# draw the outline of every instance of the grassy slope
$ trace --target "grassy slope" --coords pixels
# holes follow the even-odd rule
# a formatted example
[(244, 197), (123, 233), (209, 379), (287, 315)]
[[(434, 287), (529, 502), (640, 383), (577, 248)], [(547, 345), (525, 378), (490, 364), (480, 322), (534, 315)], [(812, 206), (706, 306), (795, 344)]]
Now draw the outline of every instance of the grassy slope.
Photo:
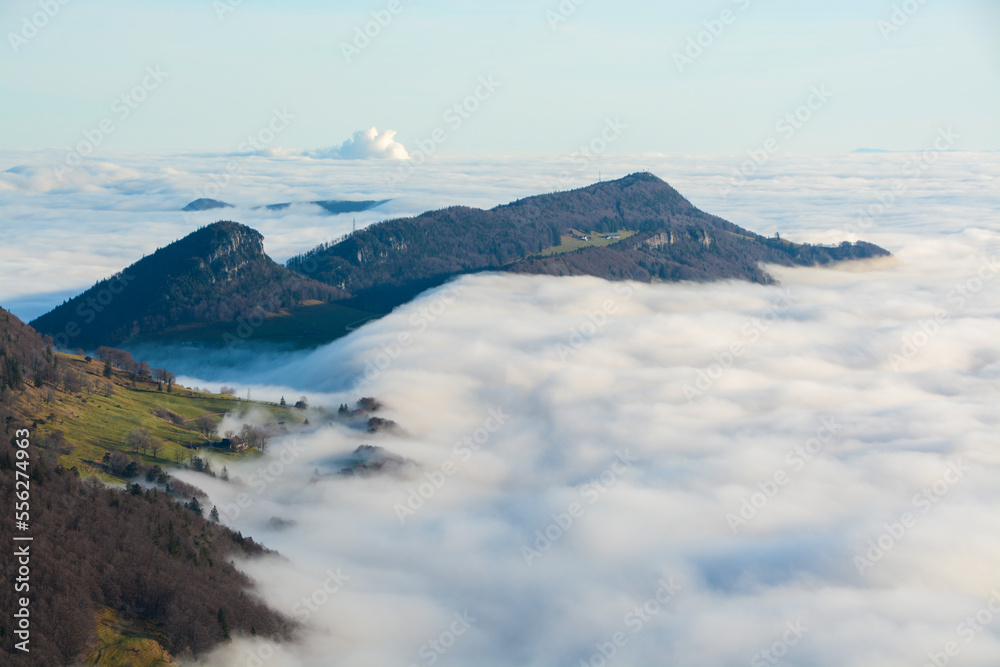
[(166, 343), (182, 343), (186, 342), (213, 347), (223, 347), (229, 345), (232, 336), (248, 342), (261, 342), (287, 345), (297, 349), (312, 348), (332, 341), (345, 335), (362, 323), (382, 315), (335, 304), (307, 301), (298, 307), (283, 310), (279, 313), (270, 315), (256, 327), (250, 327), (250, 335), (245, 337), (246, 327), (241, 330), (240, 323), (220, 323), (189, 325), (175, 327), (139, 337), (135, 342)]
[(137, 624), (123, 622), (115, 611), (107, 609), (97, 615), (95, 647), (88, 653), (84, 664), (102, 667), (176, 667), (178, 664), (159, 642), (163, 639), (153, 629), (136, 627)]
[[(273, 404), (250, 402), (213, 394), (188, 390), (175, 385), (172, 392), (157, 391), (155, 382), (143, 381), (132, 382), (131, 374), (115, 370), (110, 380), (102, 376), (104, 364), (94, 359), (88, 364), (83, 357), (59, 354), (60, 364), (71, 364), (93, 384), (113, 383), (113, 392), (109, 398), (97, 392), (82, 391), (73, 395), (60, 389), (52, 392), (52, 401), (47, 403), (48, 387), (27, 389), (23, 400), (28, 401), (28, 410), (39, 422), (32, 430), (36, 439), (60, 429), (68, 445), (60, 451), (60, 462), (67, 467), (76, 466), (81, 474), (94, 473), (104, 475), (93, 465), (100, 462), (106, 451), (127, 451), (126, 437), (133, 428), (147, 428), (152, 436), (163, 442), (163, 448), (155, 459), (151, 454), (141, 455), (143, 462), (163, 465), (188, 458), (190, 446), (204, 444), (205, 436), (193, 429), (193, 419), (206, 414), (215, 415), (217, 420), (230, 411), (243, 411), (252, 406), (273, 412), (283, 421), (294, 422), (303, 419), (296, 412)], [(188, 420), (188, 424), (180, 426), (151, 414), (157, 408), (164, 408)]]
[[(553, 246), (544, 250), (533, 257), (544, 257), (571, 252), (588, 247), (596, 247), (608, 246), (628, 238), (637, 233), (636, 231), (624, 230), (613, 233), (621, 235), (621, 239), (606, 239), (602, 238), (608, 233), (581, 232), (574, 230), (569, 234), (561, 235), (562, 244), (558, 246)], [(575, 237), (585, 235), (590, 237), (590, 241), (581, 241)]]

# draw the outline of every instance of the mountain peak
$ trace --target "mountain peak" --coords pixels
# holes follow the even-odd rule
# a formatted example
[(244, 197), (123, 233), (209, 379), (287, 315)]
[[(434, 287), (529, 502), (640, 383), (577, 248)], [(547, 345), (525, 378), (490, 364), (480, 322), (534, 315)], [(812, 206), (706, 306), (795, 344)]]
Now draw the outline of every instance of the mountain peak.
[(263, 239), (262, 234), (253, 228), (239, 222), (228, 220), (219, 220), (219, 221), (206, 225), (185, 238), (192, 238), (200, 233), (205, 232), (217, 235), (225, 235), (237, 237), (244, 236), (255, 236)]
[(183, 244), (174, 250), (180, 250), (202, 256), (207, 264), (221, 268), (234, 263), (233, 270), (238, 270), (254, 260), (266, 258), (263, 245), (263, 235), (255, 229), (234, 221), (218, 221), (202, 228), (177, 243)]
[(654, 174), (645, 171), (643, 172), (635, 172), (617, 180), (623, 182), (648, 181), (661, 183), (667, 185), (666, 181), (665, 181)]
[(759, 267), (763, 263), (808, 265), (889, 253), (869, 244), (849, 244), (833, 247), (803, 245), (767, 238), (698, 209), (667, 182), (645, 171), (571, 190), (527, 197), (486, 211), (467, 207), (453, 207), (425, 213), (417, 217), (384, 221), (357, 232), (339, 244), (322, 247), (289, 261), (289, 268), (309, 269), (311, 276), (350, 292), (352, 306), (371, 311), (385, 311), (456, 275), (473, 271), (491, 270), (556, 275), (594, 275), (613, 280), (694, 280), (741, 279), (765, 283), (773, 280)]

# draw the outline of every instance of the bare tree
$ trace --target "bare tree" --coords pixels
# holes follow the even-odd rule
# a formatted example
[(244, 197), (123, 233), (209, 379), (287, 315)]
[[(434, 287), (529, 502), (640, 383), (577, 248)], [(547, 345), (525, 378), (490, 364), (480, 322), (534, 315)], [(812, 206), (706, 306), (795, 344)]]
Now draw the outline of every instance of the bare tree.
[(159, 453), (162, 449), (163, 445), (162, 441), (157, 438), (152, 438), (149, 445), (153, 458), (159, 458)]
[(215, 436), (218, 428), (214, 420), (209, 415), (203, 415), (195, 420), (195, 428), (204, 435), (207, 439)]
[(73, 394), (79, 393), (82, 388), (82, 382), (78, 373), (73, 369), (68, 367), (63, 371), (62, 382), (63, 389), (67, 392)]
[(246, 423), (242, 428), (239, 435), (240, 439), (248, 446), (255, 448), (262, 452), (266, 450), (270, 443), (270, 435), (265, 429), (255, 426)]
[(126, 444), (132, 452), (138, 452), (141, 450), (145, 450), (149, 445), (151, 438), (149, 431), (144, 428), (137, 428), (130, 431), (126, 438)]

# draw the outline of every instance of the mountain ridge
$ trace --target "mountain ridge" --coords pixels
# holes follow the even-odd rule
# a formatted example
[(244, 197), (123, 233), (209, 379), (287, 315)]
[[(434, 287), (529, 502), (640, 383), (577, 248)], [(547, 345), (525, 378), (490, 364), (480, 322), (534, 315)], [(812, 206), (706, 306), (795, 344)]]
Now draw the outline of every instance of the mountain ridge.
[[(322, 246), (289, 260), (286, 266), (352, 294), (346, 303), (365, 310), (387, 310), (461, 273), (488, 270), (554, 275), (594, 275), (611, 280), (687, 280), (742, 279), (764, 283), (774, 282), (759, 264), (810, 265), (888, 255), (886, 250), (864, 242), (825, 247), (767, 238), (697, 208), (666, 182), (646, 171), (564, 192), (530, 196), (487, 210), (465, 207), (450, 207), (407, 218), (383, 221), (359, 231), (333, 246)], [(627, 229), (636, 234), (605, 247), (582, 247), (569, 254), (555, 253), (549, 258), (539, 256), (564, 244), (571, 235), (614, 234)], [(666, 233), (667, 243), (655, 240)]]
[(697, 208), (674, 188), (651, 173), (643, 172), (563, 192), (530, 196), (488, 210), (456, 205), (412, 217), (386, 220), (352, 233), (335, 244), (323, 244), (279, 266), (264, 253), (262, 234), (240, 223), (224, 220), (202, 228), (146, 257), (30, 323), (63, 348), (118, 344), (139, 339), (178, 343), (199, 338), (215, 345), (254, 335), (256, 340), (317, 345), (347, 334), (357, 323), (380, 315), (461, 274), (490, 271), (559, 276), (592, 275), (611, 280), (664, 281), (738, 279), (767, 284), (774, 281), (761, 265), (805, 266), (888, 255), (886, 250), (862, 241), (831, 246), (801, 244), (760, 235)]

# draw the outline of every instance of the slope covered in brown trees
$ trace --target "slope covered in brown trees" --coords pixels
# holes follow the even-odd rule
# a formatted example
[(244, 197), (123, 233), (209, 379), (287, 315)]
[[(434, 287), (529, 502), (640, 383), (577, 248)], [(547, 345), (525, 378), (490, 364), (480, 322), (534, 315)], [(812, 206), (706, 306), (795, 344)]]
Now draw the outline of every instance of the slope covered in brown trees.
[[(129, 490), (105, 487), (93, 480), (83, 480), (33, 448), (30, 464), (30, 529), (17, 535), (31, 535), (29, 590), (14, 592), (19, 564), (10, 554), (0, 560), (0, 609), (16, 610), (15, 597), (30, 596), (30, 654), (15, 651), (14, 618), (6, 612), (0, 620), (0, 653), (17, 654), (17, 664), (44, 667), (73, 664), (94, 644), (97, 614), (110, 609), (137, 627), (142, 627), (174, 655), (181, 657), (200, 654), (238, 634), (289, 637), (293, 627), (291, 621), (271, 610), (250, 592), (251, 582), (229, 562), (235, 552), (248, 557), (264, 552), (254, 541), (201, 517), (160, 490), (131, 486)], [(15, 475), (18, 470), (15, 448), (6, 442), (0, 445), (0, 504), (9, 509), (15, 507)], [(16, 525), (8, 519), (0, 523), (0, 540), (4, 544), (22, 546), (12, 540)]]

